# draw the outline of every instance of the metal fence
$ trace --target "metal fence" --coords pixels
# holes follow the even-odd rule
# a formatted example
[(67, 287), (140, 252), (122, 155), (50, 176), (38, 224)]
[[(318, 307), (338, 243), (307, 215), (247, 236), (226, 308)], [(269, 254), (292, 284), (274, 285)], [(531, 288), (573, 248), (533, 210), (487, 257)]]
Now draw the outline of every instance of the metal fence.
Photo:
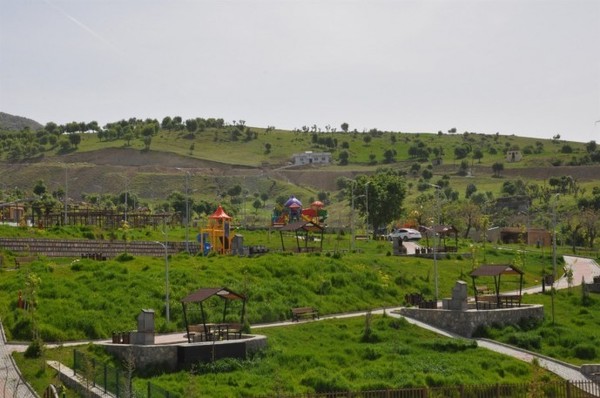
[(74, 350), (74, 370), (76, 374), (78, 373), (89, 382), (89, 387), (96, 387), (100, 389), (105, 393), (110, 393), (117, 398), (181, 398), (181, 395), (166, 390), (148, 381), (145, 388), (137, 388), (125, 371), (116, 368), (105, 363), (101, 363), (77, 350)]
[[(600, 397), (600, 385), (591, 381), (563, 381), (561, 382), (528, 383), (500, 385), (472, 385), (424, 388), (413, 388), (378, 390), (355, 392), (307, 393), (301, 394), (277, 394), (277, 398), (518, 398), (541, 397), (566, 398), (583, 398)], [(274, 395), (266, 395), (258, 398), (270, 398)]]

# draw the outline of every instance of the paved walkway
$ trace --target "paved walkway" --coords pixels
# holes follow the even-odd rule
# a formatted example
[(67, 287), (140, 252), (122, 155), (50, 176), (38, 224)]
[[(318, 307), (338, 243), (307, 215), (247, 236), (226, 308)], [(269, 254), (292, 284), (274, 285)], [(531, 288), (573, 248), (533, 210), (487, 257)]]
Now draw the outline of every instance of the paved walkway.
[(13, 351), (23, 351), (26, 347), (19, 345), (11, 345), (7, 344), (2, 324), (0, 321), (0, 397), (29, 398), (35, 398), (37, 396), (22, 379), (22, 378), (11, 355)]
[[(27, 346), (7, 344), (1, 322), (0, 323), (0, 397), (33, 398), (37, 396), (21, 380), (20, 375), (12, 359), (11, 352), (16, 351), (24, 351)], [(486, 339), (476, 339), (479, 346), (528, 362), (537, 358), (541, 366), (556, 374), (563, 379), (572, 381), (589, 380), (579, 371), (579, 367), (568, 364), (534, 353)], [(587, 258), (568, 256), (564, 256), (565, 264), (573, 270), (572, 286), (579, 286), (584, 279), (586, 283), (592, 282), (594, 276), (600, 275), (600, 266), (593, 260)], [(172, 333), (173, 334), (156, 335), (155, 340), (156, 344), (162, 344), (183, 343), (188, 341), (182, 332)], [(460, 336), (413, 319), (404, 317), (410, 323), (447, 337), (459, 338)], [(323, 316), (320, 320), (347, 318), (361, 316), (365, 316), (366, 312), (358, 312)], [(282, 326), (297, 324), (296, 322), (286, 321), (273, 323), (252, 325), (252, 330), (259, 330), (263, 328)], [(403, 317), (396, 313), (401, 307), (375, 310), (371, 312), (375, 314), (381, 314), (385, 311), (388, 315), (396, 317)], [(567, 278), (563, 276), (555, 282), (555, 286), (558, 290), (568, 288)], [(542, 286), (524, 289), (523, 293), (535, 294), (541, 292)], [(80, 345), (88, 342), (74, 342), (61, 345)], [(103, 343), (110, 340), (102, 340)]]

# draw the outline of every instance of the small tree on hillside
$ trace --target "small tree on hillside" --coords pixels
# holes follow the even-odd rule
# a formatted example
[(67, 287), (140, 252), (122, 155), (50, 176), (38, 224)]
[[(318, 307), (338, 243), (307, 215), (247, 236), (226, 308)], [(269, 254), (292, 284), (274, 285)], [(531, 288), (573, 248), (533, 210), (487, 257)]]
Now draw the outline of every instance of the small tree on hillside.
[(504, 169), (504, 167), (503, 163), (497, 162), (492, 165), (492, 168), (494, 177), (501, 177), (501, 173)]

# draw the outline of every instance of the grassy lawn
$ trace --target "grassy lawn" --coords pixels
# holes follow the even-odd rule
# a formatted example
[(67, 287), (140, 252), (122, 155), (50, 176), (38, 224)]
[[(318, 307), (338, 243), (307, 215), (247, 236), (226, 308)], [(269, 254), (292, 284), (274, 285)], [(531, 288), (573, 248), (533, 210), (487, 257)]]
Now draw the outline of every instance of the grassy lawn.
[[(534, 381), (542, 382), (556, 380), (556, 377), (529, 364), (477, 347), (474, 342), (444, 338), (410, 324), (404, 320), (386, 316), (365, 317), (302, 323), (292, 326), (261, 329), (253, 332), (268, 336), (269, 346), (267, 350), (246, 360), (223, 360), (210, 364), (198, 365), (192, 370), (146, 378), (136, 378), (134, 384), (138, 390), (145, 391), (147, 380), (180, 396), (231, 397), (271, 396), (281, 394), (339, 391), (358, 391), (393, 388), (479, 384), (504, 384)], [(18, 363), (26, 376), (38, 391), (54, 378), (52, 370), (42, 368), (41, 359), (27, 360), (18, 354)], [(59, 360), (72, 368), (72, 348), (47, 349), (43, 358)], [(102, 361), (108, 358), (99, 350), (88, 345), (76, 348)]]
[(598, 363), (600, 359), (600, 295), (592, 294), (584, 300), (581, 287), (575, 287), (569, 291), (558, 291), (554, 300), (554, 323), (552, 316), (552, 298), (550, 293), (528, 296), (523, 297), (526, 303), (544, 304), (545, 320), (541, 325), (508, 326), (503, 328), (486, 328), (480, 335), (487, 337), (539, 353), (577, 365), (588, 363)]

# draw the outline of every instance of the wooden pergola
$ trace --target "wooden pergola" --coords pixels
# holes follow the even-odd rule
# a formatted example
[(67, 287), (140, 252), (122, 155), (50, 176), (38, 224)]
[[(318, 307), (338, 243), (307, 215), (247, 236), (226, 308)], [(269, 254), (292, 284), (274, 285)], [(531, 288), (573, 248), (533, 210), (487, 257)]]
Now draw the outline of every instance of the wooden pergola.
[(187, 305), (194, 303), (198, 303), (200, 307), (202, 324), (205, 330), (208, 330), (206, 320), (206, 316), (203, 305), (204, 301), (213, 297), (218, 297), (224, 301), (224, 305), (222, 322), (225, 323), (227, 314), (228, 303), (233, 300), (242, 300), (242, 307), (240, 317), (240, 326), (244, 323), (246, 299), (244, 295), (236, 293), (225, 287), (221, 287), (217, 288), (201, 288), (193, 292), (181, 300), (183, 310), (184, 320), (186, 327), (188, 342), (191, 343), (191, 337), (187, 314)]
[[(470, 275), (472, 279), (474, 295), (477, 309), (479, 309), (479, 302), (495, 304), (496, 308), (511, 307), (516, 303), (519, 307), (521, 302), (523, 283), (523, 271), (514, 266), (509, 264), (503, 265), (483, 265), (472, 271)], [(500, 284), (502, 275), (511, 275), (519, 277), (519, 289), (517, 295), (500, 295)], [(484, 291), (475, 283), (478, 277), (486, 277), (493, 278), (494, 288), (494, 295), (486, 295)]]
[[(308, 245), (310, 233), (320, 233), (320, 243), (319, 250), (322, 250), (323, 246), (324, 227), (310, 221), (298, 221), (285, 225), (276, 227), (277, 231), (279, 229), (282, 248), (285, 252), (285, 247), (283, 237), (283, 232), (295, 232), (297, 247), (297, 252), (308, 252), (310, 247)], [(300, 245), (301, 236), (303, 236), (304, 244), (304, 248)], [(311, 247), (312, 250), (315, 247)]]

